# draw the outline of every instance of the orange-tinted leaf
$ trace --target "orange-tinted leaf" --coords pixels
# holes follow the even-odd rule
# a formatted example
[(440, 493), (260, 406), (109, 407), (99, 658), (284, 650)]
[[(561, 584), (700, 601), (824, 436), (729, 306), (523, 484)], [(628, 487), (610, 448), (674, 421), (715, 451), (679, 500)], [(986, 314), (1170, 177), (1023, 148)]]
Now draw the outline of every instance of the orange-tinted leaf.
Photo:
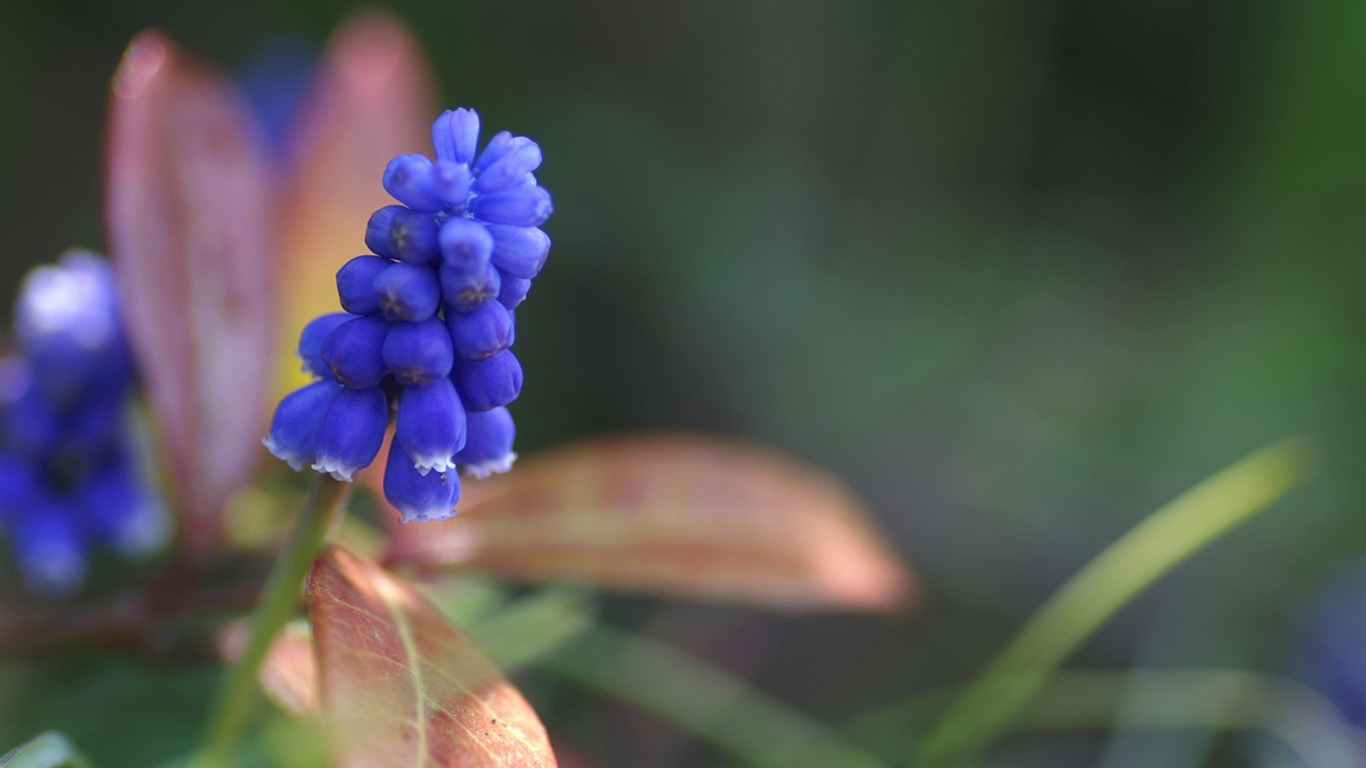
[(786, 610), (830, 608), (894, 611), (906, 605), (913, 593), (914, 579), (879, 536), (861, 504), (844, 486), (822, 471), (770, 451), (713, 438), (682, 436), (646, 436), (583, 443), (518, 464), (510, 474), (467, 484), (460, 515), (449, 521), (405, 525), (395, 530), (389, 561), (424, 568), (475, 567), (522, 579), (585, 579), (603, 587), (657, 592), (687, 598), (733, 601)]
[(543, 726), (520, 693), (415, 590), (376, 566), (334, 546), (325, 551), (315, 564), (308, 583), (309, 612), (313, 623), (322, 703), (332, 729), (339, 767), (405, 766), (465, 766), (472, 768), (557, 765)]
[(229, 84), (184, 57), (166, 37), (151, 31), (133, 39), (113, 80), (107, 164), (106, 212), (111, 254), (121, 285), (130, 335), (177, 487), (179, 506), (188, 515), (181, 530), (191, 554), (204, 555), (217, 545), (222, 504), (252, 474), (261, 455), (275, 330), (273, 275), (276, 241), (267, 174), (249, 113)]
[(371, 212), (393, 202), (380, 184), (386, 164), (396, 153), (430, 152), (429, 126), (436, 115), (434, 88), (428, 66), (417, 42), (400, 22), (383, 12), (369, 11), (354, 17), (336, 32), (325, 53), (312, 88), (301, 111), (299, 126), (291, 141), (298, 154), (294, 176), (287, 189), (283, 239), (282, 280), (283, 316), (276, 338), (280, 394), (307, 383), (294, 354), (300, 331), (309, 320), (323, 313), (340, 311), (333, 278), (337, 269), (354, 255), (365, 253), (364, 232)]

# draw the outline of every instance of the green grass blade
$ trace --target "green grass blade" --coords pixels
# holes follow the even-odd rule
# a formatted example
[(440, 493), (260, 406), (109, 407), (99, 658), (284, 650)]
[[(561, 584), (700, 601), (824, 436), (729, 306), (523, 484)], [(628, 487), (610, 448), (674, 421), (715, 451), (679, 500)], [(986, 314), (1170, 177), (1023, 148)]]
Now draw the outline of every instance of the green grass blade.
[(731, 753), (749, 765), (770, 768), (830, 768), (885, 768), (885, 764), (831, 729), (719, 669), (658, 641), (594, 626), (553, 655), (536, 662), (542, 669), (618, 697), (678, 724), (695, 735)]
[(1263, 449), (1222, 470), (1152, 514), (1072, 577), (1028, 622), (932, 730), (919, 751), (917, 765), (935, 765), (967, 757), (989, 744), (1033, 697), (1057, 667), (1098, 628), (1140, 592), (1210, 542), (1236, 527), (1298, 485), (1306, 475), (1310, 452), (1302, 441), (1286, 440)]

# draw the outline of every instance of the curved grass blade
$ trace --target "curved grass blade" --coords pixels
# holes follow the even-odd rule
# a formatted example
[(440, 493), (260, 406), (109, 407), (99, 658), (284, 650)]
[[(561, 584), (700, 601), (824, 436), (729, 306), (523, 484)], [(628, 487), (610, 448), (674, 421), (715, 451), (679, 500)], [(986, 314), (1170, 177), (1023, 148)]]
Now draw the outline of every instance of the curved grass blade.
[(1065, 584), (1029, 621), (968, 689), (930, 733), (918, 754), (917, 765), (938, 765), (971, 755), (993, 741), (1045, 683), (1058, 665), (1110, 617), (1144, 589), (1213, 540), (1235, 528), (1300, 483), (1308, 470), (1308, 449), (1300, 441), (1288, 440), (1262, 449), (1214, 475), (1160, 509), (1105, 550)]
[(79, 754), (69, 740), (60, 733), (54, 731), (41, 734), (0, 757), (0, 768), (91, 768), (91, 764)]

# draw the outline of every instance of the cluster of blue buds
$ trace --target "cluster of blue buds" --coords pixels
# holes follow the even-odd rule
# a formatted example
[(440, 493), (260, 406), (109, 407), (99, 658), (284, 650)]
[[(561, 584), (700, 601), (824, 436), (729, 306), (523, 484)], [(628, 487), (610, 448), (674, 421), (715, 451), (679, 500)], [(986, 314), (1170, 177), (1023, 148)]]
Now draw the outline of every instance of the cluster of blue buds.
[(302, 330), (298, 351), (306, 369), (320, 380), (286, 396), (278, 406), (265, 445), (297, 470), (307, 466), (345, 482), (378, 456), (392, 411), (397, 425), (385, 468), (384, 495), (402, 513), (403, 521), (443, 519), (453, 515), (460, 488), (457, 468), (476, 478), (511, 468), (515, 427), (506, 406), (520, 394), (523, 370), (510, 349), (514, 339), (514, 313), (546, 260), (551, 240), (540, 228), (552, 212), (551, 197), (532, 175), (543, 159), (538, 144), (527, 138), (500, 131), (478, 152), (479, 118), (472, 109), (444, 112), (431, 128), (436, 160), (420, 155), (395, 156), (384, 171), (383, 186), (401, 205), (388, 205), (371, 215), (364, 239), (372, 253), (354, 257), (335, 276), (342, 312), (317, 317)]
[(144, 480), (127, 420), (134, 369), (119, 316), (112, 274), (106, 262), (89, 252), (70, 251), (56, 265), (36, 268), (22, 283), (16, 307), (15, 322), (19, 351), (0, 362), (0, 519), (27, 588), (42, 594), (68, 594), (82, 586), (91, 549), (106, 547), (128, 556), (149, 553), (164, 544), (170, 527), (166, 508)]

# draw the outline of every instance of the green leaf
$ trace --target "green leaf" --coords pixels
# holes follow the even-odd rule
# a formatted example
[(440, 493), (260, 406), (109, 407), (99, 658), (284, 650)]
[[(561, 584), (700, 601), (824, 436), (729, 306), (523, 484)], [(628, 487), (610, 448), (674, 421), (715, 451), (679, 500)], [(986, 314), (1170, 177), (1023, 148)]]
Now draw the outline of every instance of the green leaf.
[(1289, 440), (1264, 448), (1217, 473), (1157, 511), (1091, 561), (1040, 608), (996, 659), (984, 670), (925, 740), (916, 764), (935, 765), (963, 758), (988, 745), (1035, 696), (1057, 667), (1101, 625), (1148, 586), (1215, 539), (1241, 524), (1299, 484), (1307, 472), (1308, 450), (1302, 442)]
[(89, 768), (91, 764), (82, 757), (66, 737), (57, 732), (48, 732), (40, 735), (0, 757), (0, 768)]

